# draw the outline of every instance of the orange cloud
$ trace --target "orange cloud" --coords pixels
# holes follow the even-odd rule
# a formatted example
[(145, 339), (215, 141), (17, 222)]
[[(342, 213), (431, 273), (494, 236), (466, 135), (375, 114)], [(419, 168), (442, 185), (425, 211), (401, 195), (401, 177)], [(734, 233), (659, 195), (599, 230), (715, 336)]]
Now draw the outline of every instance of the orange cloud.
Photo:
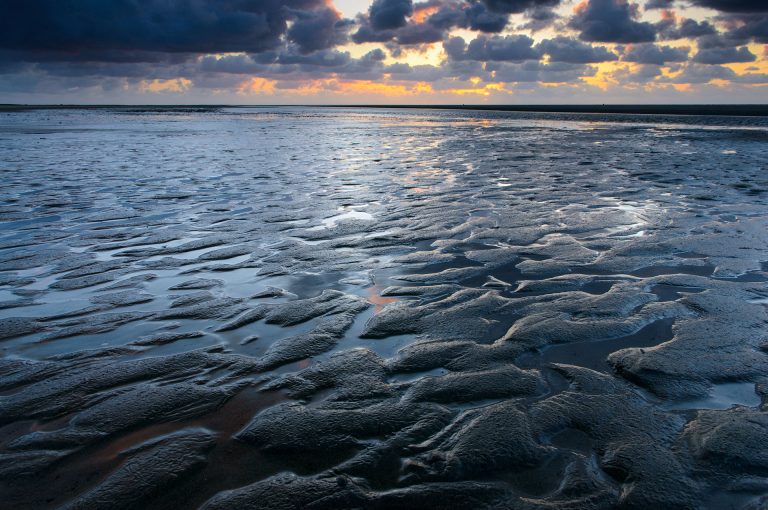
[(341, 96), (353, 96), (369, 98), (386, 98), (390, 99), (420, 96), (435, 96), (444, 95), (465, 96), (470, 95), (487, 97), (496, 92), (511, 92), (505, 88), (505, 83), (489, 83), (482, 85), (476, 82), (473, 87), (463, 88), (449, 88), (436, 90), (429, 82), (381, 82), (365, 80), (344, 80), (337, 78), (332, 78), (298, 82), (284, 82), (278, 83), (260, 78), (252, 78), (240, 85), (239, 92), (255, 94), (261, 93), (276, 94), (283, 92), (296, 96), (316, 96), (320, 97)]
[(632, 64), (627, 64), (615, 62), (605, 62), (591, 65), (591, 67), (598, 69), (597, 70), (596, 74), (592, 76), (584, 76), (580, 78), (581, 80), (589, 85), (605, 90), (618, 83), (611, 75), (620, 70), (628, 71), (632, 68)]
[(400, 96), (411, 95), (417, 93), (432, 93), (432, 88), (430, 84), (423, 82), (419, 82), (413, 85), (408, 86), (403, 84), (393, 84), (359, 80), (357, 81), (339, 82), (339, 88), (340, 92), (347, 94), (361, 93), (388, 96)]
[(308, 96), (317, 95), (330, 92), (341, 95), (377, 95), (387, 97), (407, 96), (417, 94), (428, 94), (433, 92), (432, 86), (425, 82), (418, 82), (410, 84), (377, 82), (365, 80), (352, 80), (346, 81), (335, 78), (321, 79), (298, 83), (292, 86), (290, 82), (283, 82), (279, 89), (283, 91), (289, 91), (293, 94)]
[(661, 17), (663, 21), (672, 21), (677, 23), (683, 19), (677, 16), (676, 12), (671, 9), (663, 9), (661, 12)]
[(163, 80), (159, 79), (147, 80), (142, 80), (139, 84), (139, 90), (144, 93), (160, 93), (164, 92), (181, 93), (186, 92), (192, 85), (192, 81), (185, 78), (178, 78)]
[(271, 80), (259, 77), (251, 77), (251, 78), (241, 83), (237, 88), (238, 94), (250, 95), (273, 94), (277, 83), (275, 80)]
[(439, 6), (427, 6), (423, 7), (418, 7), (414, 9), (414, 13), (411, 19), (417, 23), (423, 23), (430, 16), (435, 13), (439, 10)]
[(343, 13), (334, 5), (334, 1), (332, 0), (325, 0), (325, 6), (333, 11), (337, 14), (338, 14), (340, 18), (344, 17)]
[(482, 87), (476, 88), (469, 88), (463, 89), (459, 88), (453, 89), (447, 89), (442, 92), (462, 96), (466, 95), (489, 96), (494, 92), (502, 92), (506, 91), (503, 83), (489, 83)]

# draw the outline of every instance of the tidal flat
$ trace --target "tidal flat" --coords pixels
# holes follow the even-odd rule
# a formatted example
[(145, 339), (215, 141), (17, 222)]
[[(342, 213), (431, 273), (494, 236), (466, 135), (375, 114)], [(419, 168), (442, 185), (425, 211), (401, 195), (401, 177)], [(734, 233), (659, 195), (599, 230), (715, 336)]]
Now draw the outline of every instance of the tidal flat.
[(768, 117), (602, 114), (363, 108), (116, 108), (0, 111), (0, 499), (13, 509), (500, 509), (765, 509), (768, 497)]

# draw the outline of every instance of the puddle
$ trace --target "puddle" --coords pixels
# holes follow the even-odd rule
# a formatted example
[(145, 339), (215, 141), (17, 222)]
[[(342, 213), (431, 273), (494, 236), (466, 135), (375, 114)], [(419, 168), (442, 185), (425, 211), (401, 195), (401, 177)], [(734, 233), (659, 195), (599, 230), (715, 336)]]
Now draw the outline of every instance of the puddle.
[(715, 269), (715, 267), (710, 265), (703, 265), (699, 266), (693, 265), (681, 265), (679, 266), (653, 266), (644, 268), (631, 272), (630, 275), (644, 278), (664, 275), (677, 274), (687, 274), (701, 276), (711, 276)]
[(590, 342), (582, 342), (567, 344), (558, 344), (546, 347), (539, 355), (526, 354), (519, 359), (519, 363), (531, 367), (543, 365), (549, 363), (555, 363), (579, 366), (602, 372), (612, 372), (612, 367), (607, 363), (607, 358), (611, 353), (628, 348), (652, 347), (671, 340), (673, 336), (672, 327), (674, 319), (664, 319), (655, 322), (643, 328), (635, 334), (615, 339)]
[(693, 294), (702, 292), (706, 289), (696, 287), (682, 286), (667, 284), (660, 284), (652, 287), (651, 292), (657, 295), (659, 301), (663, 302), (674, 301), (681, 298), (686, 294)]
[(346, 220), (374, 221), (374, 216), (367, 212), (351, 210), (344, 213), (321, 220), (322, 224), (321, 225), (306, 229), (309, 231), (314, 231), (333, 228), (337, 225), (338, 222)]
[(761, 404), (761, 400), (755, 391), (755, 384), (747, 382), (737, 382), (735, 383), (724, 383), (715, 385), (707, 398), (670, 402), (662, 404), (663, 408), (671, 410), (684, 410), (707, 409), (720, 410), (727, 409), (736, 405), (741, 405), (751, 407), (756, 407)]

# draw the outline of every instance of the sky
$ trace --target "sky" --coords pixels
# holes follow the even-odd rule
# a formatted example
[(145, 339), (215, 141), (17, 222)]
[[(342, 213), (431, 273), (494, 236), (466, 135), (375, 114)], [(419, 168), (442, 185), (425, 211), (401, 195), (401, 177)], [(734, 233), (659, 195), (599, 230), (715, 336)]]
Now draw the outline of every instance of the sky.
[(51, 104), (596, 104), (768, 103), (768, 0), (163, 0), (2, 0), (4, 14), (0, 19), (0, 103)]

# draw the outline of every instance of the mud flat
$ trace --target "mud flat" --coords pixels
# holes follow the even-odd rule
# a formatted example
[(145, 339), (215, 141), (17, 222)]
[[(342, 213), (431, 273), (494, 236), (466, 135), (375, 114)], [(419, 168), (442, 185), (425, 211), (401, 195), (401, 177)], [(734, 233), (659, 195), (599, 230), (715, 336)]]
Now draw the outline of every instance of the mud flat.
[(699, 116), (649, 111), (645, 115), (400, 109), (196, 108), (7, 109), (0, 112), (0, 469), (0, 500), (11, 508), (124, 508), (415, 509), (434, 508), (593, 509), (762, 509), (768, 505), (768, 123), (764, 117)]

